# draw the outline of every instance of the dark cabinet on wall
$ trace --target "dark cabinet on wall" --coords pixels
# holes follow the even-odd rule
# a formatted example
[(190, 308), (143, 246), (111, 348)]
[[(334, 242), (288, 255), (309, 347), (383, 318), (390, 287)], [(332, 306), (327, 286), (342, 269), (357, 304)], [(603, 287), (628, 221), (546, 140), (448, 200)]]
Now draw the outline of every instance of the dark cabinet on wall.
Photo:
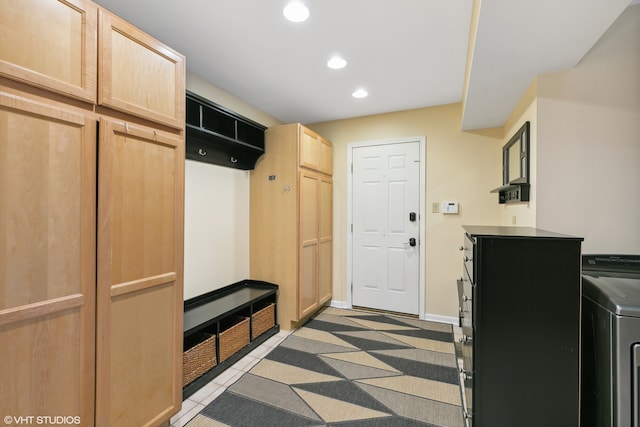
[(265, 151), (265, 133), (266, 127), (195, 94), (187, 91), (186, 98), (186, 158), (189, 159), (238, 169), (247, 170), (253, 169), (257, 160)]
[(579, 425), (580, 308), (581, 294), (581, 238), (563, 235), (526, 227), (489, 227), (465, 226), (464, 244), (461, 248), (464, 260), (463, 277), (458, 281), (460, 320), (463, 331), (462, 340), (464, 388), (466, 403), (465, 413), (470, 427), (531, 426), (566, 427)]

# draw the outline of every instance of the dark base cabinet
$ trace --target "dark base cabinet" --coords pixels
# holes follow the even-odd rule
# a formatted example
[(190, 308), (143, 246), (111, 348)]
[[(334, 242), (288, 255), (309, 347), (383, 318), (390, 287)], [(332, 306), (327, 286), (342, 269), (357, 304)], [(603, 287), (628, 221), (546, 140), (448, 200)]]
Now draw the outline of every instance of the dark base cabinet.
[(186, 399), (214, 378), (279, 331), (277, 320), (277, 285), (261, 281), (246, 280), (185, 301), (184, 306), (184, 344), (183, 367), (183, 399)]
[(580, 310), (581, 296), (581, 238), (563, 235), (526, 227), (489, 227), (465, 226), (464, 247), (464, 275), (458, 282), (461, 324), (463, 329), (463, 370), (466, 404), (465, 413), (470, 427), (526, 427), (567, 427), (579, 425)]

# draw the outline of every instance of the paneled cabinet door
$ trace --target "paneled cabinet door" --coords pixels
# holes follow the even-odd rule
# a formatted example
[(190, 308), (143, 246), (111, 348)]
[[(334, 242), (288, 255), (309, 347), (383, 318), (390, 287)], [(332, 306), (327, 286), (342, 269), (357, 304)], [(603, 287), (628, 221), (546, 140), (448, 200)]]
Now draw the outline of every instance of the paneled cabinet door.
[(25, 98), (0, 92), (0, 415), (7, 417), (24, 417), (42, 415), (78, 416), (82, 425), (93, 425), (94, 394), (95, 286), (95, 240), (96, 122), (83, 115), (38, 103)]
[(299, 166), (314, 170), (318, 170), (319, 162), (319, 136), (314, 132), (301, 125), (298, 125), (299, 129), (299, 137), (298, 141), (299, 147)]
[(318, 265), (318, 274), (319, 304), (323, 304), (330, 300), (332, 296), (332, 256), (333, 240), (332, 217), (333, 213), (332, 198), (332, 181), (331, 177), (321, 176), (319, 182), (319, 242)]
[(313, 173), (302, 171), (299, 178), (300, 204), (299, 232), (300, 240), (300, 256), (298, 290), (298, 320), (303, 318), (318, 308), (318, 251), (319, 247), (318, 230), (319, 217), (318, 212), (318, 203), (319, 179), (317, 175)]
[(100, 38), (98, 104), (125, 112), (180, 130), (184, 127), (185, 101), (185, 58), (181, 55), (120, 18), (100, 8), (99, 15)]
[(99, 426), (155, 426), (168, 419), (180, 406), (182, 399), (182, 383), (181, 379), (183, 299), (182, 291), (183, 269), (184, 141), (177, 137), (148, 128), (103, 119), (100, 123), (99, 155), (97, 328), (100, 332), (97, 341), (97, 390), (96, 419)]
[(306, 127), (299, 125), (299, 165), (303, 167), (330, 175), (332, 175), (333, 167), (333, 152), (331, 143)]
[(33, 0), (1, 0), (0, 5), (0, 75), (93, 103), (96, 101), (97, 62), (97, 7), (93, 2), (82, 0), (50, 1)]

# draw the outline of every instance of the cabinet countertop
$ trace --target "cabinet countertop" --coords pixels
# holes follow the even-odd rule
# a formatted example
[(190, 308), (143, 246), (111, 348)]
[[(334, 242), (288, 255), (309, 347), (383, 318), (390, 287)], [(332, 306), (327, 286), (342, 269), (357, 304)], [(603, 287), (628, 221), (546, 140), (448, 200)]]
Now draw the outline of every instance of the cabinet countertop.
[(475, 226), (463, 225), (463, 228), (468, 236), (473, 237), (482, 237), (486, 236), (497, 237), (517, 237), (540, 238), (558, 238), (584, 240), (583, 238), (569, 235), (562, 234), (540, 229), (531, 227), (499, 226)]

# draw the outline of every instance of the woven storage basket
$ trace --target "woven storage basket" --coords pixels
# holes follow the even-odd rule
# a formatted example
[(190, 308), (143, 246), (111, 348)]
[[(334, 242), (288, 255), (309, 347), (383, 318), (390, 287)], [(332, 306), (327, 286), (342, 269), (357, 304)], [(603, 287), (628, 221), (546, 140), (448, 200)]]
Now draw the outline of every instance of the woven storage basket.
[(275, 305), (276, 304), (272, 303), (259, 310), (252, 315), (252, 332), (251, 339), (253, 340), (274, 326), (275, 326)]
[(183, 387), (198, 378), (216, 365), (216, 339), (215, 335), (205, 334), (207, 337), (204, 341), (190, 348), (183, 353)]
[(219, 351), (220, 363), (222, 363), (238, 351), (249, 344), (249, 323), (250, 319), (246, 317), (235, 317), (233, 321), (238, 321), (234, 325), (219, 334)]

